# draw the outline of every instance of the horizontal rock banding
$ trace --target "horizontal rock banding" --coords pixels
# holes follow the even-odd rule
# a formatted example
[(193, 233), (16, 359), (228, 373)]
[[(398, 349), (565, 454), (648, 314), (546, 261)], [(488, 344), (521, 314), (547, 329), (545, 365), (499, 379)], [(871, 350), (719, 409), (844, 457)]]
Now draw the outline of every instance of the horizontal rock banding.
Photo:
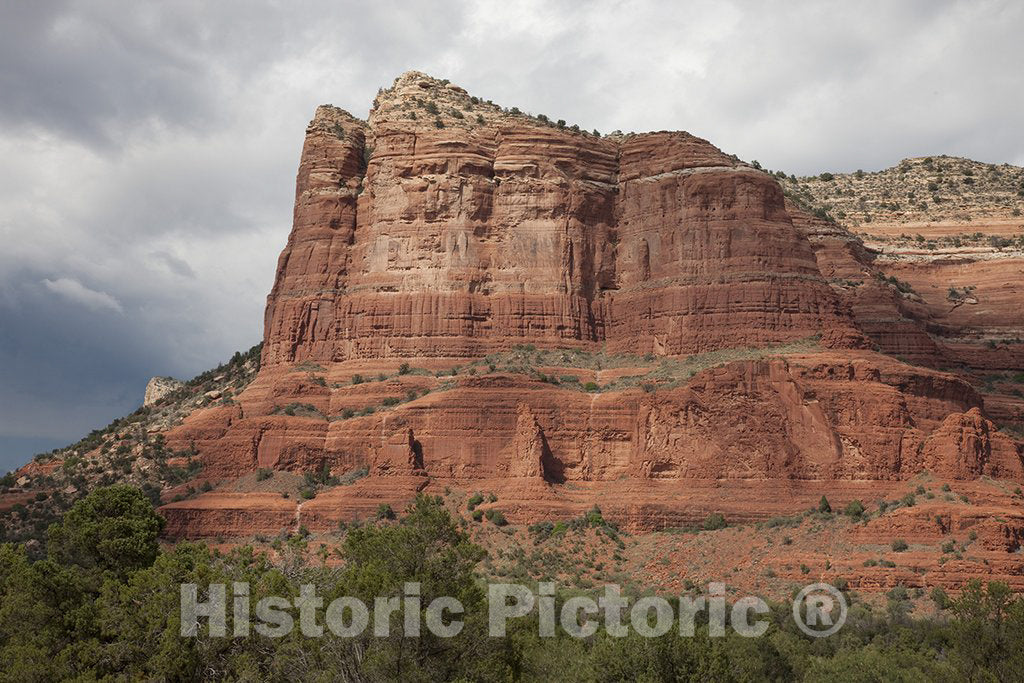
[[(262, 370), (234, 405), (198, 412), (167, 437), (172, 445), (195, 444), (204, 459), (206, 476), (230, 477), (259, 468), (339, 474), (365, 468), (369, 476), (302, 505), (311, 529), (366, 515), (379, 503), (401, 504), (423, 488), (489, 486), (513, 522), (574, 515), (600, 500), (625, 524), (641, 530), (699, 521), (711, 511), (727, 508), (736, 520), (754, 521), (807, 506), (829, 490), (849, 497), (900, 490), (923, 470), (950, 480), (1024, 477), (1020, 446), (988, 420), (983, 397), (965, 380), (938, 370), (955, 357), (917, 304), (886, 279), (862, 241), (836, 224), (812, 217), (786, 199), (777, 180), (691, 135), (675, 131), (599, 138), (474, 103), (462, 90), (413, 72), (378, 97), (367, 123), (329, 106), (319, 108), (307, 131), (297, 180), (294, 222), (267, 305)], [(184, 501), (173, 508), (177, 530), (199, 525), (190, 515), (234, 519), (231, 506)], [(523, 366), (499, 367), (501, 357), (524, 347), (565, 353)], [(272, 527), (281, 504), (252, 499)], [(997, 412), (1015, 416), (1015, 404), (1005, 403)]]

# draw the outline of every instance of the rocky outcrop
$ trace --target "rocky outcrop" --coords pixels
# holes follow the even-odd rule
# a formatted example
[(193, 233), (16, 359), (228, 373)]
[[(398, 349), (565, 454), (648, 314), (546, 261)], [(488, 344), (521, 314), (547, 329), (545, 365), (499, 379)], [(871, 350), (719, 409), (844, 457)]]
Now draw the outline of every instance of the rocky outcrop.
[(144, 396), (143, 406), (149, 406), (154, 404), (175, 391), (182, 389), (185, 385), (180, 381), (170, 377), (157, 376), (150, 379), (147, 384)]
[(520, 402), (517, 407), (517, 416), (514, 437), (512, 441), (508, 471), (509, 476), (545, 480), (548, 476), (545, 463), (550, 461), (552, 457), (546, 438), (540, 424), (527, 402)]
[(415, 438), (413, 430), (409, 428), (400, 430), (387, 439), (374, 459), (371, 473), (377, 476), (397, 476), (404, 475), (425, 476), (423, 465), (422, 446)]
[(949, 415), (924, 444), (923, 455), (925, 467), (933, 471), (941, 471), (959, 479), (975, 478), (982, 475), (1019, 480), (1024, 478), (1024, 470), (1021, 449), (1012, 439), (1000, 432), (990, 420), (985, 419), (977, 408), (972, 408), (969, 412)]

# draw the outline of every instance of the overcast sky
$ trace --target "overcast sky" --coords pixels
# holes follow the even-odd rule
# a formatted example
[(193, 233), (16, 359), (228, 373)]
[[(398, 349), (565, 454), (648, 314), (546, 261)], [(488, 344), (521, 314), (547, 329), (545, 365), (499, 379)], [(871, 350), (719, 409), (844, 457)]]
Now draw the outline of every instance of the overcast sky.
[(0, 472), (137, 408), (150, 375), (191, 376), (260, 341), (264, 305), (277, 256), (289, 232), (296, 166), (306, 123), (319, 103), (334, 103), (364, 118), (378, 88), (410, 68), (446, 78), (489, 100), (605, 131), (686, 129), (745, 159), (797, 174), (883, 168), (909, 156), (950, 153), (989, 162), (1024, 163), (1022, 50), (1024, 2), (980, 2), (557, 2), (165, 2), (3, 2), (0, 14)]

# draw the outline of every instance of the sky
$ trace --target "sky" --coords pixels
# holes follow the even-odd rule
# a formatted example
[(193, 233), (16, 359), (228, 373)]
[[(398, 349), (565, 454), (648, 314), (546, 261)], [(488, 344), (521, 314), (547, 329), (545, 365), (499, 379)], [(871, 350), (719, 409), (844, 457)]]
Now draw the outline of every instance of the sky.
[(1017, 1), (795, 2), (585, 2), (283, 2), (181, 0), (174, 3), (42, 0), (0, 3), (0, 473), (25, 462), (35, 453), (62, 446), (138, 407), (150, 376), (190, 377), (257, 343), (275, 264), (290, 229), (295, 174), (306, 124), (320, 103), (332, 103), (364, 118), (378, 89), (411, 68), (447, 79), (486, 99), (601, 131), (687, 130), (742, 158), (796, 174), (885, 168), (905, 157), (946, 154), (1024, 165), (1022, 52), (1024, 4)]

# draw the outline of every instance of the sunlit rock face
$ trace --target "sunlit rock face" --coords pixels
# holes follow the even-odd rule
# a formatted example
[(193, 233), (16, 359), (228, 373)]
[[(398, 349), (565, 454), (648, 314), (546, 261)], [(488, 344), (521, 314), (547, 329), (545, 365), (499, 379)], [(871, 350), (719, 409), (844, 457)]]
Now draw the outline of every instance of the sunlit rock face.
[[(267, 304), (262, 368), (256, 380), (230, 402), (196, 412), (167, 436), (172, 447), (196, 447), (208, 476), (230, 479), (258, 469), (367, 474), (303, 503), (238, 490), (222, 500), (216, 492), (163, 507), (176, 535), (207, 534), (225, 520), (237, 526), (250, 504), (255, 525), (289, 519), (315, 530), (371, 514), (379, 503), (399, 505), (418, 492), (455, 486), (496, 492), (510, 521), (525, 522), (575, 515), (599, 501), (607, 516), (638, 529), (698, 521), (713, 510), (737, 520), (755, 520), (806, 508), (827, 492), (832, 502), (895, 491), (923, 470), (951, 480), (1022, 477), (1020, 445), (994, 427), (976, 390), (960, 377), (938, 370), (944, 357), (921, 322), (882, 285), (860, 240), (838, 226), (813, 219), (786, 201), (777, 180), (685, 132), (595, 136), (500, 109), (442, 81), (408, 72), (378, 96), (365, 123), (332, 106), (319, 107), (307, 130), (297, 178), (294, 221)], [(902, 348), (919, 366), (896, 358)]]

